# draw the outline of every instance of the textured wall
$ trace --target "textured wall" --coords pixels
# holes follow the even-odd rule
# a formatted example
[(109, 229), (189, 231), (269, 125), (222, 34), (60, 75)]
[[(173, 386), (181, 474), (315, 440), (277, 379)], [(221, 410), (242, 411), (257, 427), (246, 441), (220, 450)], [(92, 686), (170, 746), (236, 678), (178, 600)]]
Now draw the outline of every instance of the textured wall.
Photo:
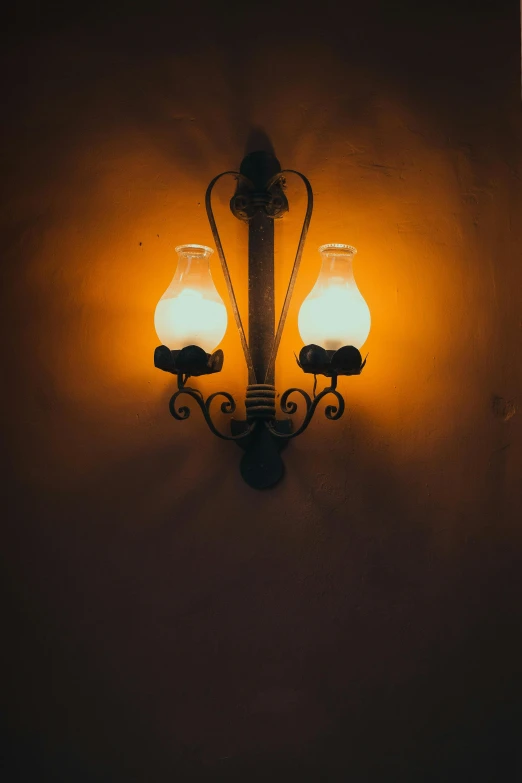
[[(519, 20), (516, 0), (479, 12), (469, 3), (328, 3), (307, 12), (301, 4), (175, 4), (158, 12), (89, 8), (83, 20), (47, 10), (11, 18), (2, 69), (7, 81), (4, 115), (5, 196), (2, 211), (3, 383), (10, 454), (3, 548), (9, 593), (7, 652), (10, 780), (158, 782), (177, 780), (478, 781), (516, 780), (520, 709), (520, 579), (521, 553), (522, 122), (519, 83)], [(239, 450), (212, 437), (198, 416), (178, 424), (167, 413), (174, 380), (153, 368), (153, 310), (174, 269), (176, 243), (212, 241), (202, 205), (205, 187), (214, 174), (237, 165), (263, 129), (284, 166), (303, 170), (315, 187), (316, 207), (278, 367), (278, 388), (303, 382), (292, 355), (301, 347), (296, 328), (297, 309), (318, 271), (320, 243), (341, 240), (357, 245), (356, 275), (374, 316), (364, 375), (340, 381), (348, 412), (338, 424), (318, 418), (286, 452), (287, 477), (275, 490), (259, 494), (243, 485), (238, 472)], [(218, 190), (217, 209), (240, 303), (246, 306), (246, 229), (227, 213), (230, 184)], [(290, 213), (276, 229), (278, 303), (288, 276), (305, 202), (297, 183), (289, 183)], [(199, 384), (206, 392), (225, 386), (241, 396), (246, 382), (237, 335), (228, 328), (224, 372)], [(214, 275), (224, 296), (217, 260)]]

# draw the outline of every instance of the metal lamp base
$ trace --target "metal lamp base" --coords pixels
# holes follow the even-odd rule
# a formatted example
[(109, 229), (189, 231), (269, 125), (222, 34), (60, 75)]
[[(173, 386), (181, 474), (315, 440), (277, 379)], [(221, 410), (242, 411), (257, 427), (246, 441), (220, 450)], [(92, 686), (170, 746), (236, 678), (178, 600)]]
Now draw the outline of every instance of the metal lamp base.
[[(267, 489), (278, 483), (284, 475), (285, 469), (280, 453), (287, 445), (286, 440), (279, 440), (265, 427), (263, 419), (259, 419), (246, 438), (237, 442), (245, 452), (241, 460), (240, 467), (241, 476), (248, 485), (255, 489)], [(273, 420), (273, 426), (282, 434), (290, 434), (292, 430), (292, 423), (289, 419)], [(242, 434), (249, 426), (249, 422), (245, 420), (231, 420), (231, 431), (233, 435)]]

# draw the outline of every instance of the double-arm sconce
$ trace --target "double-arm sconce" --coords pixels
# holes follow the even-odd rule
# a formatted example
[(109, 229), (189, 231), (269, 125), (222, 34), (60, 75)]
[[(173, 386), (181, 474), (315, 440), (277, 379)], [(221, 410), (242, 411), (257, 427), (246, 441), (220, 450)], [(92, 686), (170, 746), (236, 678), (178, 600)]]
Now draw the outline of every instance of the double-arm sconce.
[[(172, 281), (158, 303), (155, 313), (155, 327), (162, 344), (155, 351), (154, 366), (176, 375), (178, 387), (169, 404), (171, 415), (178, 420), (188, 419), (191, 410), (177, 401), (183, 395), (190, 396), (200, 409), (211, 431), (222, 439), (236, 441), (245, 451), (241, 464), (241, 475), (250, 486), (261, 489), (276, 484), (285, 470), (279, 453), (290, 439), (302, 433), (310, 422), (320, 401), (329, 395), (336, 399), (324, 409), (327, 419), (338, 420), (343, 414), (346, 403), (337, 389), (338, 375), (359, 375), (364, 366), (359, 349), (367, 338), (370, 328), (370, 311), (355, 282), (352, 265), (355, 248), (342, 244), (329, 244), (321, 246), (322, 266), (317, 281), (300, 308), (298, 319), (299, 332), (306, 345), (300, 351), (298, 364), (302, 371), (315, 375), (312, 396), (300, 388), (290, 388), (281, 395), (279, 404), (283, 414), (294, 415), (298, 406), (289, 396), (300, 394), (307, 408), (304, 418), (295, 429), (290, 418), (276, 419), (275, 362), (299, 268), (313, 207), (313, 192), (308, 179), (298, 171), (282, 170), (276, 158), (269, 153), (255, 152), (244, 158), (239, 171), (228, 171), (215, 177), (208, 187), (205, 199), (206, 210), (225, 280), (248, 371), (248, 383), (245, 402), (246, 420), (231, 419), (229, 433), (220, 432), (212, 420), (209, 407), (215, 398), (222, 397), (221, 412), (232, 415), (237, 405), (229, 392), (214, 392), (206, 400), (199, 390), (186, 385), (189, 378), (222, 371), (224, 352), (215, 349), (224, 336), (227, 326), (227, 310), (212, 281), (209, 264), (212, 249), (201, 245), (177, 246), (178, 264)], [(217, 181), (225, 175), (233, 175), (238, 183), (230, 204), (232, 215), (248, 224), (249, 338), (247, 342), (211, 204), (212, 191)], [(289, 208), (284, 189), (286, 174), (296, 174), (306, 186), (308, 203), (291, 276), (276, 331), (274, 299), (274, 220), (281, 218)], [(320, 392), (316, 392), (318, 374), (330, 381)]]

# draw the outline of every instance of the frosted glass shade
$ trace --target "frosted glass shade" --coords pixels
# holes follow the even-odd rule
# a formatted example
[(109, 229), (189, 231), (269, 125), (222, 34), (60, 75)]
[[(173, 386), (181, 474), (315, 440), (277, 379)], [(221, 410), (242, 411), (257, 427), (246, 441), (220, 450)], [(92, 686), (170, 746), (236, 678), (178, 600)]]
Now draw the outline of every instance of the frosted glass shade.
[(162, 344), (173, 350), (178, 350), (189, 345), (197, 345), (211, 354), (224, 337), (227, 326), (227, 311), (212, 279), (209, 263), (213, 250), (205, 246), (192, 244), (177, 246), (178, 262), (173, 279), (156, 307), (154, 321), (157, 334)]
[(371, 318), (368, 306), (358, 288), (354, 278), (352, 264), (356, 249), (349, 245), (337, 244), (328, 244), (320, 247), (319, 251), (322, 257), (322, 266), (317, 280), (312, 290), (301, 305), (298, 318), (298, 326), (301, 337), (306, 345), (315, 344), (329, 350), (336, 350), (343, 346), (351, 345), (359, 349), (367, 339), (370, 330)]

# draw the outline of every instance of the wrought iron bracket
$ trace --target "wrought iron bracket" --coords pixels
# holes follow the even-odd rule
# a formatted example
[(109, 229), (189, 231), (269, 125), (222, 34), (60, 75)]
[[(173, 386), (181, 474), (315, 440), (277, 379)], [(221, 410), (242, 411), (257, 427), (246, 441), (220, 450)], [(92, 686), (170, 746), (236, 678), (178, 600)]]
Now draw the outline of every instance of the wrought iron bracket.
[[(210, 413), (213, 400), (221, 398), (220, 412), (231, 417), (236, 410), (236, 403), (231, 394), (224, 391), (216, 392), (205, 398), (199, 390), (186, 385), (189, 377), (219, 372), (223, 364), (223, 352), (217, 351), (211, 356), (196, 346), (189, 346), (178, 351), (170, 351), (165, 345), (156, 349), (155, 364), (159, 368), (177, 375), (178, 389), (170, 398), (169, 411), (176, 420), (186, 420), (191, 414), (190, 406), (180, 403), (180, 398), (187, 397), (197, 405), (212, 433), (222, 439), (236, 442), (245, 452), (241, 461), (241, 475), (250, 486), (259, 489), (271, 487), (281, 479), (284, 473), (284, 465), (280, 455), (289, 440), (304, 432), (310, 423), (320, 402), (330, 395), (335, 401), (325, 407), (325, 417), (330, 420), (338, 420), (344, 413), (345, 401), (337, 389), (337, 375), (359, 374), (364, 366), (358, 350), (349, 345), (336, 352), (326, 351), (318, 346), (305, 346), (297, 362), (304, 372), (315, 374), (312, 396), (296, 386), (287, 390), (280, 397), (279, 406), (284, 418), (276, 418), (275, 362), (301, 260), (313, 208), (313, 193), (308, 179), (298, 171), (281, 169), (278, 160), (272, 153), (256, 152), (245, 157), (239, 171), (227, 171), (215, 177), (208, 186), (205, 198), (206, 210), (225, 280), (248, 371), (248, 384), (245, 401), (246, 420), (231, 419), (228, 433), (217, 428)], [(237, 181), (236, 190), (230, 202), (231, 211), (235, 217), (248, 223), (249, 233), (248, 271), (249, 281), (249, 338), (247, 342), (225, 256), (212, 208), (211, 199), (214, 186), (224, 175), (233, 175)], [(289, 207), (284, 190), (286, 174), (298, 175), (306, 187), (307, 206), (293, 267), (277, 328), (275, 330), (274, 294), (274, 220), (283, 216)], [(299, 395), (304, 403), (305, 410), (301, 422), (295, 427), (291, 418), (301, 406), (290, 396)], [(330, 378), (330, 385), (316, 394), (317, 374)]]
[(280, 398), (280, 410), (291, 417), (298, 411), (298, 404), (288, 397), (299, 393), (305, 404), (305, 413), (301, 422), (295, 429), (291, 418), (276, 419), (276, 388), (268, 384), (255, 384), (248, 387), (245, 401), (246, 420), (230, 419), (230, 434), (219, 430), (211, 417), (211, 404), (216, 398), (224, 397), (220, 407), (222, 414), (231, 415), (236, 411), (236, 403), (231, 394), (224, 391), (215, 392), (205, 399), (199, 390), (185, 385), (187, 379), (180, 373), (178, 377), (178, 389), (170, 400), (169, 407), (172, 416), (179, 421), (188, 419), (191, 412), (189, 406), (177, 404), (183, 394), (192, 399), (200, 409), (211, 432), (221, 439), (235, 441), (245, 451), (240, 467), (242, 477), (249, 486), (258, 489), (265, 489), (277, 484), (284, 474), (284, 464), (280, 455), (289, 440), (301, 434), (309, 425), (320, 402), (329, 395), (333, 395), (337, 402), (326, 406), (325, 415), (328, 420), (338, 420), (344, 413), (345, 403), (341, 394), (336, 390), (337, 376), (333, 376), (330, 385), (312, 397), (305, 391), (296, 387), (286, 390)]

